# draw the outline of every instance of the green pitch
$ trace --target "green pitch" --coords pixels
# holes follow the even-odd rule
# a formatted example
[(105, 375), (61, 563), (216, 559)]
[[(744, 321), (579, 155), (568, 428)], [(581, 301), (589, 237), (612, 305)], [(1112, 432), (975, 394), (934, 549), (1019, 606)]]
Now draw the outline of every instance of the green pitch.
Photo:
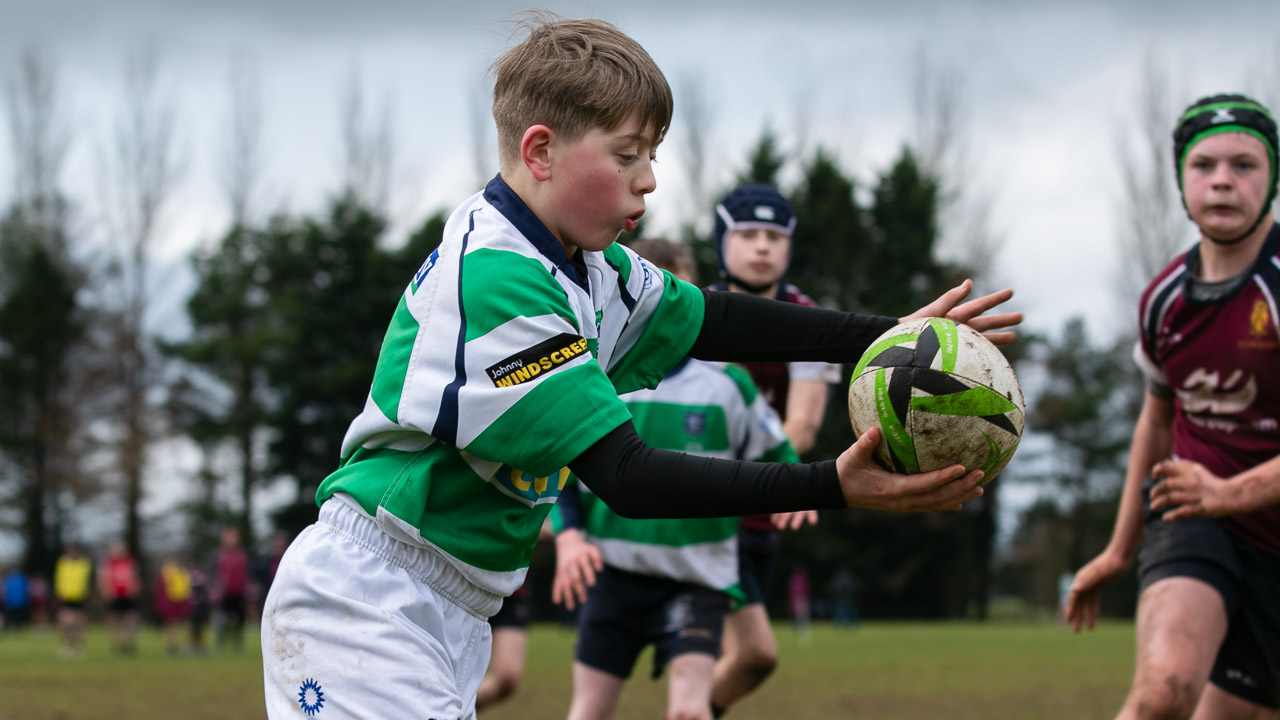
[[(1132, 672), (1132, 625), (1105, 624), (1093, 633), (1075, 636), (1056, 623), (978, 624), (871, 623), (847, 632), (819, 623), (805, 641), (786, 624), (776, 625), (782, 663), (772, 680), (728, 715), (732, 720), (859, 718), (890, 720), (926, 718), (1048, 720), (1111, 717), (1120, 706)], [(100, 630), (91, 633), (87, 660), (58, 661), (53, 634), (0, 633), (0, 720), (125, 720), (262, 718), (262, 676), (256, 636), (249, 635), (245, 653), (171, 658), (164, 654), (159, 634), (147, 632), (137, 657), (116, 657), (108, 653), (105, 634)], [(515, 699), (485, 715), (484, 720), (557, 720), (565, 717), (571, 691), (570, 666), (574, 633), (539, 624), (531, 633), (526, 680)], [(626, 686), (617, 720), (654, 720), (664, 714), (665, 682), (649, 682), (647, 654)]]

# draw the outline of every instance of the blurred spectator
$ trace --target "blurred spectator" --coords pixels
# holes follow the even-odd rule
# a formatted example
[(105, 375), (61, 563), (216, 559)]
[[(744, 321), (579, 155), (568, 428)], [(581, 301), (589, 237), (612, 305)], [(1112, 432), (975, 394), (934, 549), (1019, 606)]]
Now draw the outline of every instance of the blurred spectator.
[(100, 589), (107, 607), (108, 627), (113, 650), (119, 653), (135, 654), (139, 619), (138, 604), (138, 595), (140, 591), (140, 580), (136, 561), (128, 552), (123, 542), (113, 541), (103, 559), (99, 573)]
[(28, 579), (24, 571), (19, 567), (14, 567), (5, 574), (3, 581), (3, 625), (5, 630), (19, 630), (26, 626), (30, 618), (30, 603)]
[(788, 581), (788, 589), (789, 607), (795, 630), (804, 638), (807, 638), (810, 624), (810, 583), (807, 570), (801, 566), (794, 569)]
[(38, 630), (43, 630), (48, 627), (50, 604), (50, 588), (49, 583), (45, 576), (37, 573), (29, 577), (28, 590), (30, 598), (31, 618), (32, 626)]
[(243, 632), (246, 619), (249, 578), (249, 560), (247, 552), (241, 545), (239, 531), (233, 527), (227, 527), (222, 531), (221, 544), (215, 560), (216, 580), (215, 594), (221, 615), (221, 623), (218, 635), (218, 644), (220, 649), (229, 638), (235, 650), (240, 651), (243, 647)]
[(210, 621), (211, 611), (210, 591), (207, 572), (198, 565), (192, 565), (188, 570), (191, 592), (190, 634), (189, 638), (191, 650), (194, 654), (203, 654), (205, 650), (205, 635)]
[(838, 627), (856, 627), (859, 622), (856, 600), (857, 587), (856, 578), (852, 570), (846, 566), (842, 566), (836, 571), (830, 582), (830, 590), (832, 605), (832, 621)]
[(90, 595), (91, 586), (92, 564), (77, 544), (70, 544), (59, 558), (55, 566), (54, 583), (54, 597), (58, 607), (57, 619), (61, 638), (58, 655), (65, 659), (81, 659), (85, 656), (84, 631), (86, 618), (85, 607)]
[(180, 649), (179, 633), (181, 627), (191, 615), (193, 606), (191, 577), (189, 572), (176, 556), (170, 556), (161, 567), (156, 583), (155, 606), (164, 628), (166, 652), (171, 655), (177, 654)]

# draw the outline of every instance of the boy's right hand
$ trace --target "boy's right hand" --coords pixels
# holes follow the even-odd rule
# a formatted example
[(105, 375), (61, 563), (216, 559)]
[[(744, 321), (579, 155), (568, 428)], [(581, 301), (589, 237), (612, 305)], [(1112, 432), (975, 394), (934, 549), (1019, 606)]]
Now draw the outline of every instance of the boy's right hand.
[(981, 470), (966, 473), (962, 465), (957, 465), (934, 471), (911, 475), (888, 472), (873, 460), (873, 451), (880, 439), (880, 428), (872, 426), (851, 447), (837, 458), (836, 465), (846, 503), (850, 507), (901, 512), (925, 512), (959, 510), (963, 503), (982, 495), (983, 491), (979, 484), (983, 475)]
[(563, 604), (567, 610), (571, 610), (587, 601), (587, 588), (594, 586), (596, 573), (603, 569), (602, 557), (598, 548), (585, 540), (580, 530), (570, 528), (562, 531), (556, 535), (556, 571), (552, 587), (552, 599), (554, 604)]
[(1067, 597), (1064, 608), (1064, 619), (1077, 634), (1083, 626), (1093, 631), (1101, 609), (1101, 595), (1103, 588), (1113, 580), (1127, 572), (1130, 563), (1120, 556), (1107, 549), (1088, 563), (1077, 572)]

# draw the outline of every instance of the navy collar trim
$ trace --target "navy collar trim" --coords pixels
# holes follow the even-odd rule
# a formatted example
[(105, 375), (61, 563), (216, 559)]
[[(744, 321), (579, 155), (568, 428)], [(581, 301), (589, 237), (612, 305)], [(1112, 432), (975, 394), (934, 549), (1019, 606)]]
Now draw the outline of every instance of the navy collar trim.
[(691, 356), (686, 356), (682, 358), (665, 374), (664, 379), (670, 378), (682, 371), (689, 363)]
[[(1241, 280), (1245, 280), (1262, 272), (1273, 257), (1280, 253), (1280, 223), (1274, 223), (1271, 228), (1253, 264), (1239, 276)], [(1181, 282), (1184, 288), (1189, 290), (1199, 263), (1200, 245), (1198, 241), (1186, 253), (1184, 261), (1185, 272)], [(1247, 283), (1242, 282), (1235, 289), (1219, 298), (1219, 302), (1231, 297)]]
[(560, 242), (526, 204), (509, 186), (499, 173), (486, 186), (483, 194), (485, 199), (499, 211), (537, 250), (570, 279), (585, 290), (589, 290), (587, 282), (578, 269), (567, 257)]

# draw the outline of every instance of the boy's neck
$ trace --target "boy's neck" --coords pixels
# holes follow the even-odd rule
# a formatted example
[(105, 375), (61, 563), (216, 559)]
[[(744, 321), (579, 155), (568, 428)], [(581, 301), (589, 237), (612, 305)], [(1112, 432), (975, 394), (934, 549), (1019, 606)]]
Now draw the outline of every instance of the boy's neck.
[(1199, 262), (1195, 273), (1198, 280), (1206, 282), (1217, 282), (1237, 276), (1246, 271), (1254, 262), (1274, 223), (1273, 216), (1269, 213), (1248, 237), (1234, 244), (1224, 245), (1210, 239), (1202, 234), (1199, 247)]
[(542, 204), (540, 191), (541, 187), (535, 178), (522, 167), (509, 172), (505, 170), (500, 172), (500, 176), (507, 185), (547, 228), (560, 244), (564, 250), (566, 259), (573, 260), (577, 255), (578, 248), (574, 245), (567, 244), (549, 221), (549, 216)]
[(748, 294), (767, 299), (773, 299), (777, 297), (780, 283), (780, 281), (758, 291), (754, 289), (747, 288), (731, 280), (726, 280), (726, 286), (729, 291)]

